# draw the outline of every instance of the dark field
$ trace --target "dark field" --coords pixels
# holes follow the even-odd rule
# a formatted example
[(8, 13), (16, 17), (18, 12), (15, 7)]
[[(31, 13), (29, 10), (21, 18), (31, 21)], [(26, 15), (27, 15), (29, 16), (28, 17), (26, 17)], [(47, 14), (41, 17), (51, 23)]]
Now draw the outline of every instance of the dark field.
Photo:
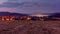
[(0, 21), (0, 34), (60, 34), (60, 21)]

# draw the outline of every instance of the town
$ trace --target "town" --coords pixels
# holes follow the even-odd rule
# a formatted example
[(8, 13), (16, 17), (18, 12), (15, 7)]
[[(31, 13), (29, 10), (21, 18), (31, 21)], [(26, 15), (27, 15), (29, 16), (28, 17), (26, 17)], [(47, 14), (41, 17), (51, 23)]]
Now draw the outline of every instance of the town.
[(52, 15), (44, 14), (35, 14), (31, 15), (23, 14), (14, 13), (4, 12), (0, 12), (0, 21), (3, 20), (1, 21), (7, 20), (8, 21), (21, 20), (25, 20), (29, 21), (32, 20), (36, 21), (36, 20), (41, 21), (54, 20), (58, 20), (56, 21), (60, 20), (60, 15), (59, 17), (60, 13), (53, 13)]

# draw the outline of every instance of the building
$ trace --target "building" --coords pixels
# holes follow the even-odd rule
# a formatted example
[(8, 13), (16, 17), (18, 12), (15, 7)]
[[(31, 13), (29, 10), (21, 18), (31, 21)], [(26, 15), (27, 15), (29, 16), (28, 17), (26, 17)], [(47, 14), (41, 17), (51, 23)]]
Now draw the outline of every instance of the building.
[(32, 19), (28, 16), (0, 16), (0, 20), (4, 21), (5, 20), (9, 21), (20, 20), (28, 20)]

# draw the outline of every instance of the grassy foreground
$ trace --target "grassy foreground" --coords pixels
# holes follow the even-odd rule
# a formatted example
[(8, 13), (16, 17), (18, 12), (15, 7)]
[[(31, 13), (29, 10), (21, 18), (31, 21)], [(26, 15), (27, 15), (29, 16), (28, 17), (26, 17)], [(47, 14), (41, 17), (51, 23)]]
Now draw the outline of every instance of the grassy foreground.
[(60, 21), (19, 21), (15, 20), (17, 21), (0, 21), (0, 34), (60, 34)]

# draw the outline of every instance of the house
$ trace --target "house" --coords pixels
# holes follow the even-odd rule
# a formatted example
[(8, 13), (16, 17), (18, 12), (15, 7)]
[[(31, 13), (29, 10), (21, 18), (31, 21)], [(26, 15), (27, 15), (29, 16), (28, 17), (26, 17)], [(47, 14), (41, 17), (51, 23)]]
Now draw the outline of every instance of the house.
[(0, 20), (4, 21), (5, 20), (9, 21), (20, 20), (28, 20), (32, 19), (28, 16), (0, 16)]
[(1, 20), (6, 20), (10, 21), (14, 20), (15, 17), (13, 16), (1, 16)]
[(49, 16), (46, 14), (34, 14), (29, 16), (33, 16), (37, 17), (37, 20), (39, 20), (43, 21), (45, 18), (45, 17)]

